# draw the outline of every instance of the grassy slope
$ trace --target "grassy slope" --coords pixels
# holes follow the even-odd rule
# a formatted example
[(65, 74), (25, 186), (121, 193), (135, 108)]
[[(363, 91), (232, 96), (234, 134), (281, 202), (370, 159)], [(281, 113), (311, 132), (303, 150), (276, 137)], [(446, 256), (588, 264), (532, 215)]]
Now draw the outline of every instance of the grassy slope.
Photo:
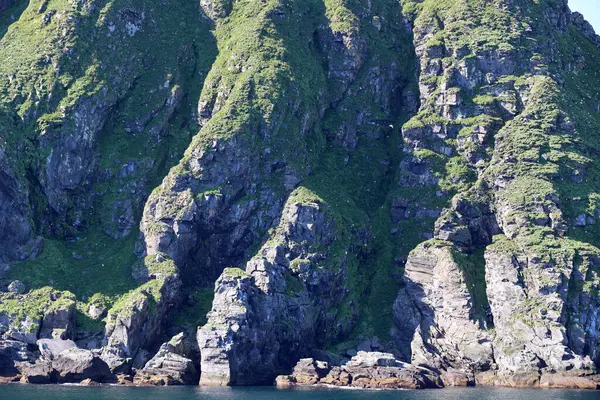
[[(23, 1), (1, 15), (0, 26), (5, 34), (0, 41), (0, 56), (5, 60), (0, 67), (0, 116), (0, 136), (7, 140), (18, 170), (24, 182), (38, 169), (46, 153), (38, 145), (38, 139), (48, 128), (59, 129), (62, 123), (68, 128), (69, 110), (79, 102), (106, 93), (119, 99), (100, 135), (97, 148), (98, 165), (104, 175), (115, 178), (96, 183), (92, 191), (94, 203), (85, 220), (87, 228), (81, 232), (67, 226), (58, 230), (58, 237), (38, 222), (50, 213), (46, 201), (35, 180), (27, 182), (32, 187), (35, 225), (46, 238), (44, 250), (39, 258), (14, 264), (7, 279), (21, 279), (30, 289), (48, 285), (75, 293), (79, 300), (92, 298), (95, 293), (113, 300), (137, 285), (131, 277), (131, 265), (136, 261), (133, 252), (137, 231), (118, 241), (103, 233), (103, 229), (116, 201), (134, 197), (129, 188), (143, 178), (149, 187), (136, 187), (137, 193), (157, 185), (167, 169), (180, 158), (197, 128), (191, 120), (203, 79), (215, 56), (214, 40), (208, 30), (208, 23), (201, 18), (197, 5), (186, 1), (172, 0), (160, 7), (135, 0), (95, 1), (92, 9), (76, 9), (71, 2), (56, 0), (48, 2), (44, 14), (39, 14), (40, 1), (32, 0), (27, 8)], [(126, 127), (145, 114), (160, 121), (164, 112), (160, 108), (175, 87), (183, 91), (183, 100), (171, 120), (167, 122), (168, 135), (161, 138), (149, 133), (153, 127), (151, 122), (143, 132), (129, 132)], [(121, 10), (128, 7), (143, 12), (146, 18), (146, 25), (133, 36), (126, 35), (120, 39), (108, 35), (110, 23), (119, 22)], [(125, 163), (145, 163), (152, 166), (125, 177), (118, 177), (119, 171)], [(173, 20), (157, 17), (167, 7)], [(135, 206), (135, 217), (139, 220), (142, 203)], [(48, 24), (41, 22), (44, 15), (52, 16)], [(62, 46), (71, 48), (67, 56)], [(57, 75), (53, 64), (61, 67)]]

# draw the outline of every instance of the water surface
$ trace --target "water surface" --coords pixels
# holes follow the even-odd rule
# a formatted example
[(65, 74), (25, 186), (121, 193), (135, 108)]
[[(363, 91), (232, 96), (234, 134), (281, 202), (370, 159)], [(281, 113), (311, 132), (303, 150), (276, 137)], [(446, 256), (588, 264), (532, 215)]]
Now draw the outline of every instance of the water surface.
[(527, 389), (489, 388), (451, 388), (439, 390), (406, 391), (374, 391), (327, 389), (301, 389), (283, 390), (270, 387), (228, 388), (196, 387), (176, 387), (162, 388), (101, 386), (103, 387), (80, 387), (74, 386), (9, 384), (0, 386), (0, 400), (234, 400), (298, 400), (302, 399), (315, 400), (451, 400), (459, 399), (463, 400), (600, 400), (600, 392), (588, 391)]

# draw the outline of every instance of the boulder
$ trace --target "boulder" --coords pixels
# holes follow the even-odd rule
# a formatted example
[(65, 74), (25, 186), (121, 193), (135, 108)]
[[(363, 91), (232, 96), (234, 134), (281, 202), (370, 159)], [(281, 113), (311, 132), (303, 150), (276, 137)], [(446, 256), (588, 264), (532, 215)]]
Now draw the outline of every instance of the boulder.
[(106, 309), (102, 304), (91, 304), (88, 309), (88, 313), (91, 318), (95, 320), (99, 319), (104, 316), (107, 310)]
[(475, 379), (473, 375), (459, 370), (453, 369), (449, 369), (441, 372), (441, 378), (445, 387), (457, 387), (475, 386)]
[(17, 294), (21, 294), (25, 293), (26, 289), (26, 288), (25, 284), (18, 280), (14, 280), (16, 281), (13, 281), (9, 284), (7, 289), (8, 291), (9, 292)]
[(59, 383), (74, 382), (79, 382), (86, 379), (90, 379), (94, 381), (100, 382), (111, 375), (108, 365), (99, 357), (93, 354), (90, 350), (86, 350), (77, 348), (69, 348), (56, 355), (52, 361), (52, 368), (57, 372), (57, 379)]
[(21, 381), (26, 383), (41, 384), (47, 384), (56, 382), (56, 377), (53, 370), (51, 361), (40, 359), (34, 364), (30, 364), (26, 363), (21, 366), (21, 372), (22, 376)]
[(319, 381), (319, 383), (324, 384), (338, 386), (349, 386), (352, 381), (352, 377), (347, 371), (340, 367), (337, 366), (332, 368), (328, 375)]
[[(350, 381), (350, 386), (364, 388), (407, 389), (417, 389), (443, 387), (443, 383), (437, 374), (430, 370), (418, 367), (399, 361), (391, 353), (371, 352), (367, 352), (359, 351), (357, 355), (350, 360), (347, 364), (340, 368), (349, 375)], [(345, 376), (335, 371), (334, 375), (339, 376), (346, 380)], [(332, 384), (336, 384), (335, 379)]]
[(77, 348), (77, 344), (71, 340), (53, 339), (41, 339), (37, 341), (38, 348), (43, 359), (52, 360), (60, 353), (68, 349)]
[(192, 360), (176, 353), (174, 347), (169, 343), (164, 343), (160, 348), (156, 355), (135, 375), (134, 383), (141, 385), (156, 385), (160, 386), (171, 385), (183, 385), (198, 384), (199, 378), (199, 374), (196, 369)]
[(393, 355), (389, 353), (375, 352), (359, 351), (345, 366), (349, 368), (365, 368), (388, 367), (396, 367), (408, 365), (395, 359)]
[(294, 381), (299, 384), (314, 384), (327, 375), (329, 368), (327, 362), (321, 361), (316, 361), (311, 358), (305, 358), (299, 360), (293, 370), (292, 376)]
[(281, 375), (276, 377), (275, 382), (275, 386), (278, 388), (287, 389), (291, 387), (296, 383), (294, 379), (291, 375)]
[(196, 338), (194, 334), (186, 331), (178, 334), (174, 336), (169, 340), (168, 344), (172, 351), (172, 352), (193, 360), (200, 360), (200, 352)]

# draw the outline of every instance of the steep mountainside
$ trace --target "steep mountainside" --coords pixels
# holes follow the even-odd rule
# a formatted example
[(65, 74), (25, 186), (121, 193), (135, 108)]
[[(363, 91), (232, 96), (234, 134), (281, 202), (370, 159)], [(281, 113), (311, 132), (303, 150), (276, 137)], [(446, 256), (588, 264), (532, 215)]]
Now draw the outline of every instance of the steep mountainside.
[[(600, 364), (600, 149), (600, 38), (579, 13), (571, 13), (565, 0), (202, 0), (198, 3), (181, 0), (0, 0), (0, 374), (32, 382), (127, 381), (132, 375), (136, 384), (198, 383), (224, 385), (272, 384), (277, 375), (289, 373), (301, 358), (310, 356), (329, 365), (301, 359), (289, 381), (373, 387), (393, 377), (396, 386), (417, 387), (469, 384), (587, 387)], [(373, 365), (389, 369), (367, 382), (360, 379)]]

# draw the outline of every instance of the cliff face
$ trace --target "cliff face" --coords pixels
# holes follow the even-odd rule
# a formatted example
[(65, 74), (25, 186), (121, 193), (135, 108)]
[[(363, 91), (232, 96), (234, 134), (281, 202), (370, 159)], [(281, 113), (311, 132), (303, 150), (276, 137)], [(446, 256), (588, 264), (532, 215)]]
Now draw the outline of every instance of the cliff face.
[[(41, 340), (74, 340), (91, 370), (130, 375), (142, 383), (189, 383), (199, 375), (202, 384), (238, 385), (272, 383), (276, 375), (289, 372), (301, 357), (312, 356), (338, 363), (360, 351), (387, 351), (425, 376), (465, 376), (466, 381), (512, 385), (537, 385), (553, 376), (592, 375), (600, 364), (600, 272), (597, 134), (600, 130), (600, 39), (580, 14), (570, 12), (565, 0), (323, 1), (166, 0), (155, 4), (134, 0), (18, 0), (0, 3), (0, 289), (0, 365), (5, 373), (21, 372), (31, 381), (82, 375), (55, 369)], [(408, 365), (390, 360), (395, 369)], [(104, 372), (93, 379), (109, 379)]]

